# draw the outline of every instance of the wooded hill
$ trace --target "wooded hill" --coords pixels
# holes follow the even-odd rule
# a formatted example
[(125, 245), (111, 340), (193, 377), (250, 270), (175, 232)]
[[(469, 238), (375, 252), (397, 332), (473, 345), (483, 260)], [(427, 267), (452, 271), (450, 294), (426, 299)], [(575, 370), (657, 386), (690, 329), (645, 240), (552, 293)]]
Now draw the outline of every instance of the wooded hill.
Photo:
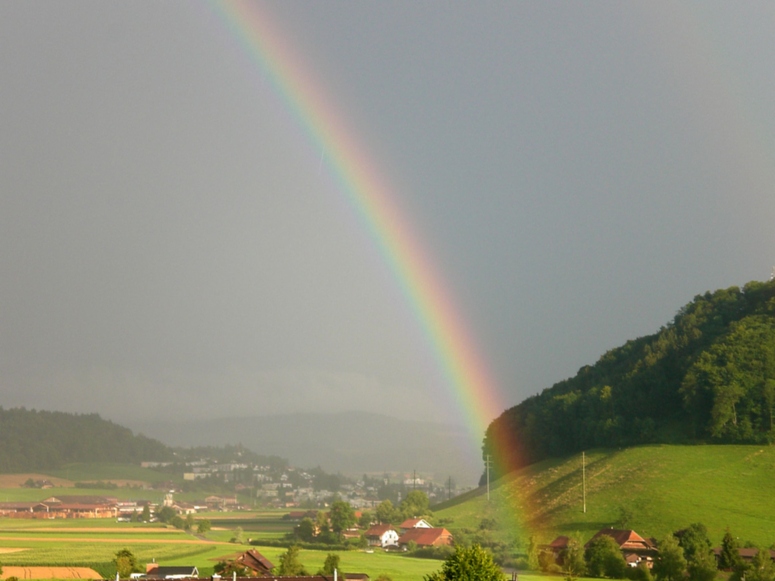
[(131, 430), (103, 419), (98, 414), (71, 414), (60, 412), (39, 411), (22, 408), (4, 409), (0, 406), (0, 473), (15, 473), (46, 469), (55, 469), (67, 463), (82, 462), (138, 463), (144, 460), (172, 460), (173, 452), (160, 442), (141, 435), (134, 435)]
[(775, 405), (775, 282), (749, 282), (741, 289), (736, 287), (696, 296), (693, 301), (679, 310), (673, 321), (654, 334), (629, 341), (622, 346), (605, 353), (595, 365), (582, 367), (575, 377), (562, 381), (506, 411), (488, 427), (482, 452), (499, 458), (495, 451), (509, 450), (510, 458), (501, 457), (500, 473), (550, 457), (562, 457), (587, 449), (601, 447), (609, 448), (652, 443), (768, 443), (774, 441), (773, 412)]

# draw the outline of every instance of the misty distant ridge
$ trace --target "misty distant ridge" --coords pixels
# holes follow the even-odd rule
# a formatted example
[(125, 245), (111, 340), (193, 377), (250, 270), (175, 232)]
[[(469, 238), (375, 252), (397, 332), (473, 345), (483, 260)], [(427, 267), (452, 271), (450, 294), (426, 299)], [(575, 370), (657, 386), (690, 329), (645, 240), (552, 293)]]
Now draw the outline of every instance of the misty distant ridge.
[(462, 427), (429, 422), (402, 420), (368, 412), (353, 411), (333, 413), (301, 413), (266, 416), (221, 418), (217, 419), (173, 419), (161, 421), (131, 421), (127, 424), (134, 430), (172, 446), (224, 445), (241, 443), (247, 448), (262, 455), (275, 455), (287, 458), (292, 465), (302, 467), (321, 466), (325, 471), (352, 474), (382, 472), (417, 472), (437, 480), (445, 480), (450, 476), (462, 485), (475, 485), (481, 470), (481, 459), (465, 457), (470, 447), (469, 436)]

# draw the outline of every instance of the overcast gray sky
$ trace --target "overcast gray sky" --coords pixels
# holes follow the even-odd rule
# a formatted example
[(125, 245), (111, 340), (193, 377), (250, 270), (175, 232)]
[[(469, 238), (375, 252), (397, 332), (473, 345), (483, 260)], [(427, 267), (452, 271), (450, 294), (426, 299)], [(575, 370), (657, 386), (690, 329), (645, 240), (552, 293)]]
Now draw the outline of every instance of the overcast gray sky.
[[(214, 6), (205, 2), (1, 2), (0, 11), (0, 405), (101, 413), (110, 419), (218, 416), (272, 414), (300, 411), (369, 410), (400, 417), (463, 423), (465, 413), (455, 407), (426, 338), (363, 222), (352, 212), (306, 132)], [(770, 277), (775, 235), (775, 7), (772, 3), (654, 2), (261, 2), (262, 7), (356, 136), (365, 154), (395, 186), (394, 193), (458, 307), (460, 314), (509, 406), (570, 375), (628, 339), (655, 332), (697, 293)]]

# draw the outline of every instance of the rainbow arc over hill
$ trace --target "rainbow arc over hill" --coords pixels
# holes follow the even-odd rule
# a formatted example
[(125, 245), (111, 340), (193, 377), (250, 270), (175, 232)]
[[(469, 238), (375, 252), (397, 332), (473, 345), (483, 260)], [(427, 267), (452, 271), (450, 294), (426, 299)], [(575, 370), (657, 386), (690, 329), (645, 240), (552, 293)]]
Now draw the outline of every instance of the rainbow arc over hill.
[[(327, 98), (322, 88), (316, 84), (276, 23), (260, 3), (231, 0), (213, 0), (214, 11), (223, 20), (262, 75), (268, 79), (313, 146), (323, 151), (328, 171), (335, 177), (341, 193), (359, 217), (393, 274), (428, 341), (449, 388), (449, 394), (465, 419), (472, 438), (479, 444), (489, 422), (506, 408), (481, 356), (447, 287), (396, 203), (392, 187), (353, 130), (347, 126), (345, 118)], [(496, 461), (514, 458), (514, 449), (508, 450), (504, 437), (502, 445), (495, 445), (504, 453)]]

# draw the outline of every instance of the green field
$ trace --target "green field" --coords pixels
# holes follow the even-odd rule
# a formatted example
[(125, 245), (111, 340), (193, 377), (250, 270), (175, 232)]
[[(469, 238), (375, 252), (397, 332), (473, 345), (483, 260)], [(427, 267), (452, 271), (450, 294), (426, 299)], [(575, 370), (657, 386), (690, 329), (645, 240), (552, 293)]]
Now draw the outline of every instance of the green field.
[[(112, 577), (114, 570), (110, 563), (118, 550), (128, 548), (136, 555), (140, 565), (154, 561), (166, 565), (196, 565), (202, 576), (209, 576), (218, 558), (246, 551), (250, 546), (215, 541), (202, 542), (182, 531), (132, 527), (127, 523), (92, 519), (81, 521), (60, 520), (43, 522), (44, 527), (33, 521), (21, 521), (22, 526), (14, 519), (0, 519), (0, 548), (5, 549), (22, 548), (21, 552), (6, 552), (2, 554), (2, 563), (6, 565), (33, 566), (91, 566), (107, 577)], [(397, 581), (415, 580), (439, 568), (440, 561), (418, 559), (395, 553), (352, 551), (339, 552), (343, 570), (354, 572), (367, 572), (373, 579), (384, 572)], [(324, 551), (301, 550), (301, 561), (310, 572), (314, 573), (322, 566), (328, 553)], [(259, 547), (260, 551), (276, 564), (285, 548)], [(69, 530), (75, 522), (91, 524), (90, 530)], [(231, 536), (231, 531), (212, 531), (211, 537)]]
[(702, 522), (707, 526), (712, 542), (719, 543), (727, 527), (743, 541), (751, 541), (757, 545), (769, 546), (775, 542), (775, 496), (772, 492), (775, 481), (775, 446), (678, 446), (656, 445), (617, 450), (593, 450), (586, 454), (587, 513), (582, 513), (582, 489), (581, 456), (545, 461), (525, 468), (494, 483), (489, 504), (480, 489), (443, 505), (435, 511), (436, 517), (452, 519), (447, 528), (476, 528), (485, 516), (498, 520), (502, 534), (511, 530), (523, 538), (528, 534), (537, 534), (543, 539), (551, 540), (557, 534), (577, 534), (585, 541), (601, 528), (617, 525), (623, 509), (628, 512), (625, 527), (634, 529), (643, 536), (661, 537), (695, 522)]

